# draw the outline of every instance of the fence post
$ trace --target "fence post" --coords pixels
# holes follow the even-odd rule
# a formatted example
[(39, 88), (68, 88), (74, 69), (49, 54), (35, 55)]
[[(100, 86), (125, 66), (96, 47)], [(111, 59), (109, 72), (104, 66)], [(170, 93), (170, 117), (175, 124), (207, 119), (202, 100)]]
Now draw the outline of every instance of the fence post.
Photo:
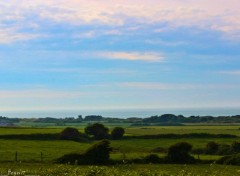
[(15, 162), (19, 161), (18, 160), (18, 152), (16, 150), (15, 155)]
[(41, 162), (43, 162), (43, 152), (41, 152)]

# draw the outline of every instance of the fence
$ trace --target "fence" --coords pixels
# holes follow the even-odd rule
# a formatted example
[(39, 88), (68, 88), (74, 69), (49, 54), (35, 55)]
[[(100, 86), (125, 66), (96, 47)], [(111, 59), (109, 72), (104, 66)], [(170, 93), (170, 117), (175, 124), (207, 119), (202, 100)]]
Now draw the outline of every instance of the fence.
[(14, 151), (7, 151), (5, 152), (0, 152), (0, 162), (43, 162), (41, 163), (52, 161), (57, 157), (43, 152), (31, 153), (24, 152), (18, 151), (12, 152)]

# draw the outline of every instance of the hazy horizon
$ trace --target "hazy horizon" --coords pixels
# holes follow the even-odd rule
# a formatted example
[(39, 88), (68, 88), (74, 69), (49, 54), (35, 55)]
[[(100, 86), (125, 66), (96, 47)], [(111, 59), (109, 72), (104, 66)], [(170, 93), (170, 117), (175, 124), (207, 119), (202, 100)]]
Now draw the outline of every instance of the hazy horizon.
[(215, 116), (227, 116), (240, 115), (240, 109), (238, 108), (172, 108), (168, 109), (164, 108), (166, 109), (125, 109), (103, 110), (105, 109), (97, 110), (74, 110), (46, 111), (40, 110), (42, 111), (24, 111), (6, 112), (2, 112), (1, 116), (4, 116), (12, 118), (16, 117), (21, 118), (39, 118), (50, 117), (59, 118), (72, 117), (77, 118), (78, 115), (82, 115), (83, 117), (87, 115), (101, 115), (104, 117), (122, 118), (135, 117), (143, 118), (152, 116), (157, 115), (169, 114), (182, 115), (188, 117), (192, 115), (195, 116), (208, 116), (206, 115)]

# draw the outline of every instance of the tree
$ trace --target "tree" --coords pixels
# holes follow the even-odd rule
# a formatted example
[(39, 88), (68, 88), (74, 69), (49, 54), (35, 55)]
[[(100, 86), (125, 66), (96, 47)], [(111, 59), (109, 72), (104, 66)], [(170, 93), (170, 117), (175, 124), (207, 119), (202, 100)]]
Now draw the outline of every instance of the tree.
[(60, 139), (69, 140), (79, 141), (83, 139), (83, 134), (82, 134), (75, 128), (68, 127), (64, 129), (60, 134)]
[(102, 124), (98, 123), (93, 123), (95, 124), (88, 125), (85, 129), (85, 133), (89, 135), (93, 135), (95, 139), (100, 140), (100, 139), (104, 139), (108, 138), (108, 135), (109, 129)]
[(112, 131), (111, 133), (112, 139), (118, 139), (122, 138), (125, 132), (124, 128), (120, 127), (115, 127)]
[(233, 152), (236, 153), (240, 153), (240, 142), (234, 141), (231, 146)]
[(82, 154), (78, 153), (74, 153), (66, 154), (59, 158), (57, 160), (58, 163), (62, 163), (79, 164), (89, 164), (87, 165), (94, 164), (109, 164), (110, 152), (112, 149), (110, 146), (110, 142), (107, 140), (103, 140), (101, 141), (100, 141), (89, 148), (83, 153)]
[(103, 140), (95, 144), (89, 148), (88, 147), (87, 151), (83, 154), (88, 161), (87, 162), (91, 164), (104, 164), (108, 162), (110, 157), (110, 151), (113, 149), (110, 146), (110, 142), (107, 140)]
[(208, 142), (206, 146), (206, 154), (213, 154), (217, 153), (217, 152), (219, 148), (219, 144), (215, 143), (217, 142), (212, 141), (210, 142)]
[(98, 115), (88, 115), (90, 116), (85, 116), (84, 121), (102, 121), (104, 118), (102, 116)]
[(189, 152), (191, 151), (192, 147), (192, 145), (186, 142), (181, 142), (177, 143), (169, 147), (167, 156), (167, 160), (170, 162), (175, 163), (192, 163), (196, 160), (191, 156), (190, 156)]

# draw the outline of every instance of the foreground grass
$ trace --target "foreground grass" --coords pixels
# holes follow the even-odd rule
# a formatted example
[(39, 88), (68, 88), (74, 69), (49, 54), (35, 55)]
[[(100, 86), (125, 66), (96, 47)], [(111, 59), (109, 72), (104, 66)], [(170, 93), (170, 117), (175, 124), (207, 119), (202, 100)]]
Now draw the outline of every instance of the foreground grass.
[(162, 165), (132, 165), (110, 166), (80, 166), (58, 165), (31, 164), (20, 164), (6, 163), (0, 165), (0, 175), (6, 175), (9, 170), (13, 172), (25, 172), (25, 174), (37, 175), (42, 176), (65, 176), (63, 175), (72, 176), (119, 176), (178, 176), (220, 176), (218, 175), (225, 176), (236, 176), (240, 174), (240, 167), (229, 166), (213, 165), (166, 165), (168, 164)]

